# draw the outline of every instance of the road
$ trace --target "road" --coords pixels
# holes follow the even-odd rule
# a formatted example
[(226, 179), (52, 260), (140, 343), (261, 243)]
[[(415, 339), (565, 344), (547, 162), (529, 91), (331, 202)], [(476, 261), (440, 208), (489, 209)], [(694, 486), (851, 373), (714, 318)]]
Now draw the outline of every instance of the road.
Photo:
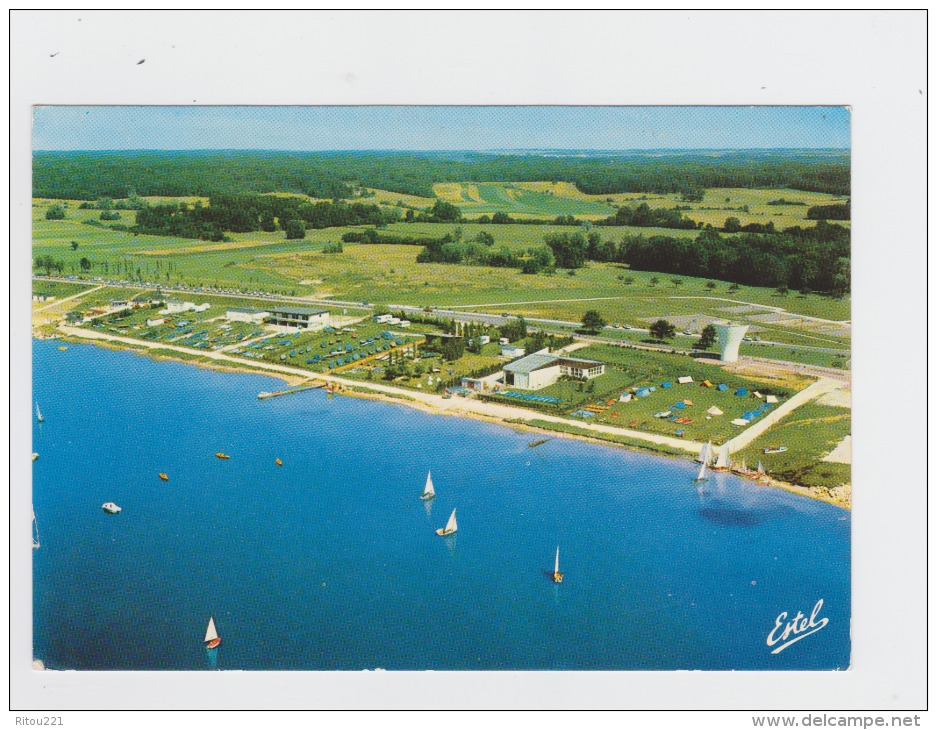
[(83, 339), (111, 341), (145, 349), (174, 351), (237, 366), (312, 379), (338, 383), (350, 387), (359, 388), (394, 397), (406, 399), (407, 404), (414, 402), (435, 413), (454, 415), (478, 416), (499, 421), (515, 420), (523, 422), (538, 420), (571, 426), (598, 434), (614, 435), (667, 446), (686, 452), (696, 454), (702, 449), (702, 443), (599, 424), (590, 424), (510, 406), (463, 398), (445, 399), (441, 396), (373, 382), (352, 380), (325, 374), (315, 374), (308, 371), (284, 365), (258, 362), (244, 358), (239, 358), (216, 351), (210, 352), (182, 346), (156, 343), (74, 327), (59, 325), (61, 333)]

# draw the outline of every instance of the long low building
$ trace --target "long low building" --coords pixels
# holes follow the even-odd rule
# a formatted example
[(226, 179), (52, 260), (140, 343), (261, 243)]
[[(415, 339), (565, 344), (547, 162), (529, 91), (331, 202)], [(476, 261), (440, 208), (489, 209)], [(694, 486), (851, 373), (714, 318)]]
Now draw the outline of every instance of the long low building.
[(504, 367), (505, 379), (505, 386), (526, 390), (539, 390), (558, 381), (561, 376), (568, 376), (579, 379), (592, 379), (605, 373), (605, 364), (601, 362), (546, 353), (534, 353), (509, 364)]
[(318, 310), (294, 307), (276, 307), (270, 309), (268, 323), (272, 325), (302, 329), (318, 329), (329, 325), (330, 313), (326, 310)]
[(270, 311), (246, 307), (228, 307), (226, 311), (226, 319), (229, 321), (238, 321), (258, 324), (263, 323), (266, 318), (270, 316)]

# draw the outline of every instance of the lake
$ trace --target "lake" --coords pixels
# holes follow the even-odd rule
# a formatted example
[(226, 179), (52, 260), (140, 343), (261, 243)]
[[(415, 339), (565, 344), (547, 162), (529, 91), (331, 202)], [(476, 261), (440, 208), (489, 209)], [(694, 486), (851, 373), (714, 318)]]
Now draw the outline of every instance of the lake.
[[(312, 391), (260, 401), (257, 393), (284, 387), (273, 377), (218, 372), (90, 346), (34, 341), (34, 394), (46, 422), (34, 425), (33, 502), (42, 547), (33, 551), (35, 656), (52, 669), (494, 670), (845, 669), (850, 661), (850, 512), (727, 474), (713, 474), (700, 490), (693, 482), (697, 465), (559, 437), (529, 449), (538, 436), (468, 419), (428, 414), (402, 406)], [(765, 641), (780, 613), (809, 615), (820, 598), (827, 625), (775, 654)], [(211, 615), (223, 640), (218, 650), (207, 651), (202, 642)], [(457, 507), (459, 531), (449, 538), (435, 535)], [(419, 499), (429, 469), (438, 495), (429, 504)], [(552, 583), (554, 553), (559, 544), (563, 583)], [(117, 516), (102, 512), (108, 500), (123, 508)]]

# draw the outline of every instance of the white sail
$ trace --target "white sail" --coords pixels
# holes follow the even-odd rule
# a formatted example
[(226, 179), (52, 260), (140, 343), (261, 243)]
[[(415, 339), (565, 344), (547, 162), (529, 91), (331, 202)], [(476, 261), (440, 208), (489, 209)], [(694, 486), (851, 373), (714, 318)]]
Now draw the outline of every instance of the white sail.
[(757, 469), (757, 473), (762, 474), (764, 474), (764, 470), (763, 465), (761, 461), (759, 461), (758, 464)]
[(720, 450), (716, 462), (716, 468), (729, 468), (730, 461), (729, 459), (728, 448), (725, 444)]
[(457, 529), (456, 510), (454, 509), (447, 523), (445, 530), (447, 532), (455, 532)]
[(711, 460), (711, 456), (712, 446), (711, 442), (707, 442), (703, 447), (700, 452), (697, 458), (697, 462), (706, 463)]
[(559, 547), (557, 546), (555, 562), (555, 567), (554, 571), (555, 573), (559, 573)]
[(741, 470), (742, 472), (746, 472), (748, 471), (745, 460), (743, 458), (741, 466)]
[(39, 408), (38, 403), (36, 401), (35, 406), (38, 421), (42, 422), (44, 419)]
[(706, 470), (706, 464), (704, 461), (701, 465), (696, 481), (703, 481), (706, 477), (705, 478)]
[(431, 472), (428, 472), (426, 484), (422, 496), (425, 498), (430, 497), (435, 495), (434, 486), (431, 477)]
[(33, 510), (33, 529), (32, 548), (39, 548), (40, 544), (38, 528), (35, 512)]
[(210, 617), (204, 641), (207, 643), (216, 639), (219, 637), (214, 624), (213, 617)]

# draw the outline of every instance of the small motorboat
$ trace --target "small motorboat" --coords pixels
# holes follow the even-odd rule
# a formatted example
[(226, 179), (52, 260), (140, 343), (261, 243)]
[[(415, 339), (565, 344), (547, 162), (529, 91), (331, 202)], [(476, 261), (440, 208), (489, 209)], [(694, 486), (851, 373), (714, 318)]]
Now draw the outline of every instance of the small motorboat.
[(456, 510), (454, 509), (449, 519), (445, 528), (437, 529), (436, 534), (440, 536), (445, 536), (453, 534), (457, 531)]
[(553, 576), (553, 583), (561, 583), (563, 580), (564, 574), (559, 571), (559, 547), (557, 546)]
[(159, 478), (164, 481), (168, 481), (169, 479), (168, 475), (165, 473), (159, 473)]
[(213, 649), (218, 647), (221, 643), (221, 639), (217, 632), (212, 615), (210, 617), (204, 641), (206, 649)]
[(230, 456), (226, 454), (221, 452), (218, 452), (214, 455), (219, 459), (225, 460), (230, 459)]
[(545, 438), (543, 439), (539, 439), (532, 442), (528, 444), (528, 448), (534, 448), (543, 444), (549, 441), (551, 439)]
[(276, 465), (278, 466), (282, 466), (283, 464), (283, 463), (280, 458), (276, 458), (275, 461)]
[(64, 352), (68, 350), (67, 346), (60, 346), (59, 345), (58, 350)]
[(117, 514), (121, 512), (122, 508), (112, 502), (107, 502), (102, 505), (103, 511), (109, 514)]
[(32, 455), (32, 461), (36, 461), (39, 457), (39, 453), (35, 452), (33, 452)]
[(762, 449), (764, 454), (769, 454), (782, 453), (788, 451), (787, 447), (783, 446), (773, 446)]

